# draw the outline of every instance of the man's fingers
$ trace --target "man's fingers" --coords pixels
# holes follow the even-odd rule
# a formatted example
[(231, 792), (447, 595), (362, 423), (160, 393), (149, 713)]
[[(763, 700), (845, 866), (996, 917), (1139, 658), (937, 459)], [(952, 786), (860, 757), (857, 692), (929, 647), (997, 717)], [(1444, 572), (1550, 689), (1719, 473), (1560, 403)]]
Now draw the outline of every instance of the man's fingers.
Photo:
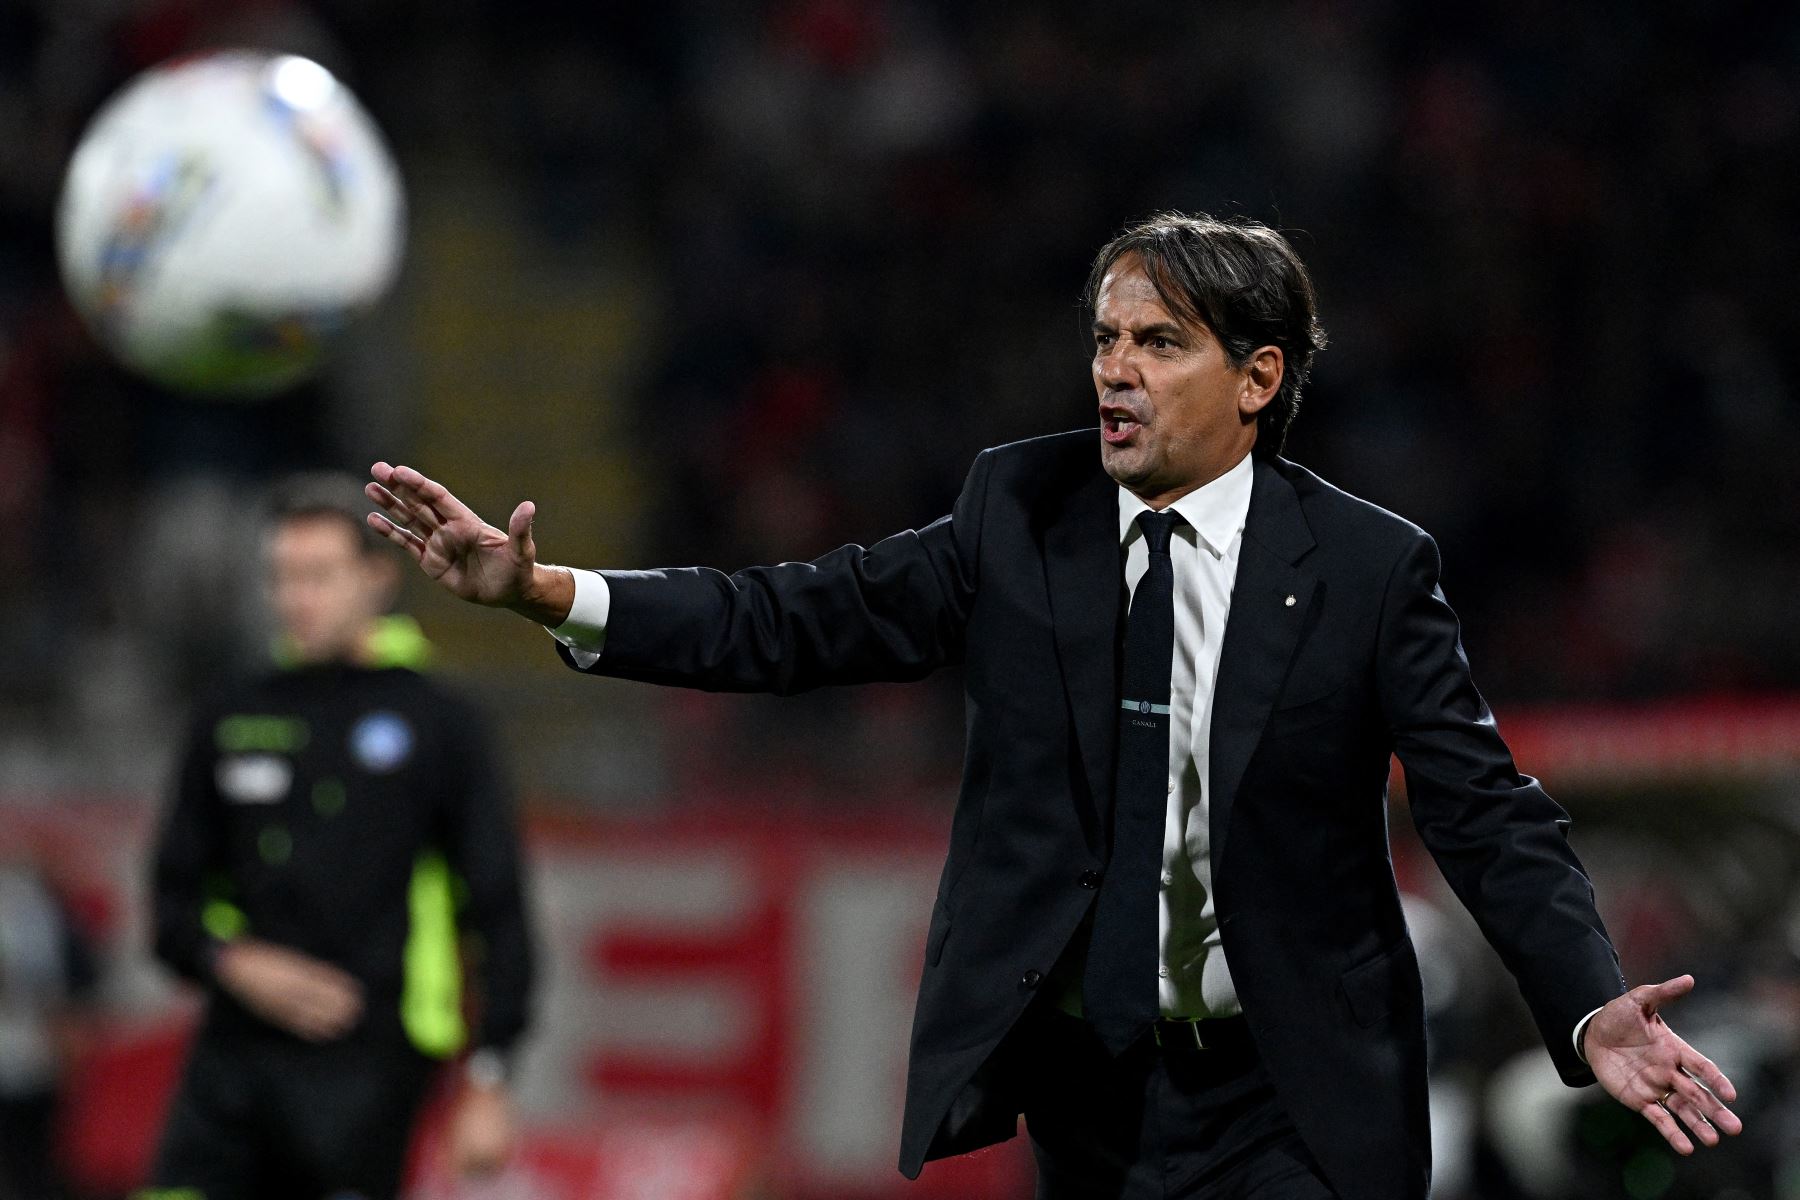
[(374, 483), (364, 486), (365, 495), (388, 511), (393, 519), (403, 526), (410, 526), (417, 520), (424, 526), (427, 533), (441, 522), (436, 514), (424, 509), (407, 485), (397, 477), (398, 468), (385, 462), (377, 462), (370, 467)]
[(1708, 1146), (1718, 1145), (1720, 1135), (1715, 1126), (1708, 1120), (1698, 1104), (1679, 1090), (1662, 1105), (1684, 1125), (1701, 1144)]
[(427, 503), (415, 490), (402, 483), (396, 478), (391, 484), (389, 491), (394, 498), (399, 511), (400, 522), (409, 527), (416, 527), (415, 531), (428, 535), (447, 523), (446, 517)]
[[(1680, 1077), (1674, 1084), (1675, 1090), (1693, 1105), (1698, 1114), (1724, 1134), (1734, 1136), (1742, 1131), (1742, 1122), (1721, 1100), (1718, 1089), (1711, 1087), (1700, 1074), (1684, 1069)], [(1713, 1073), (1729, 1088), (1729, 1081), (1713, 1067)]]
[(428, 534), (447, 521), (453, 513), (448, 505), (438, 507), (433, 503), (434, 495), (428, 495), (426, 485), (454, 504), (454, 498), (443, 488), (413, 469), (378, 462), (370, 469), (375, 483), (365, 486), (365, 494), (388, 510), (398, 523), (408, 526), (417, 525), (422, 532)]
[(426, 540), (384, 512), (372, 512), (367, 515), (367, 522), (375, 531), (405, 544), (422, 544)]
[(424, 539), (396, 524), (383, 513), (369, 513), (367, 517), (367, 522), (371, 528), (396, 544), (408, 550), (416, 560), (422, 560), (426, 547)]
[(1682, 975), (1659, 984), (1647, 985), (1642, 989), (1652, 1009), (1662, 1004), (1673, 1002), (1692, 991), (1695, 985), (1694, 977), (1690, 975)]
[[(364, 486), (364, 495), (381, 508), (391, 520), (403, 527), (411, 528), (415, 522), (426, 527), (427, 522), (423, 515), (407, 502), (380, 484), (372, 482)], [(435, 524), (435, 517), (431, 517), (429, 524)]]
[(1707, 1147), (1718, 1145), (1723, 1136), (1734, 1136), (1742, 1131), (1742, 1122), (1694, 1077), (1679, 1073), (1661, 1094), (1643, 1105), (1641, 1111), (1678, 1153), (1687, 1154), (1693, 1152), (1695, 1140)]
[(1641, 1111), (1644, 1116), (1657, 1130), (1677, 1153), (1685, 1156), (1693, 1154), (1694, 1146), (1673, 1116), (1659, 1103), (1651, 1102)]
[(444, 486), (411, 467), (378, 462), (370, 469), (376, 484), (380, 485), (407, 510), (400, 519), (403, 524), (418, 524), (427, 535), (441, 525), (464, 518), (479, 524), (479, 518)]
[(1713, 1062), (1683, 1041), (1679, 1069), (1698, 1084), (1718, 1098), (1727, 1102), (1735, 1101), (1737, 1097), (1735, 1086)]
[(509, 518), (508, 533), (513, 552), (521, 563), (533, 562), (535, 558), (532, 531), (535, 514), (535, 504), (528, 500), (520, 503)]
[(389, 489), (431, 510), (442, 522), (463, 516), (478, 521), (474, 513), (443, 486), (414, 469), (406, 466), (396, 466), (388, 482)]

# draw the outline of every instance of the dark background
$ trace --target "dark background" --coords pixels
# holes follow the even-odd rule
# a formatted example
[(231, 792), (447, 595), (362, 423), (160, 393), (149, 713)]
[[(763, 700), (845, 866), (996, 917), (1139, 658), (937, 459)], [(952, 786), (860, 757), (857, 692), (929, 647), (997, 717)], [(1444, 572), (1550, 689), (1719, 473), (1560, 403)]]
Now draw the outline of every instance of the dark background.
[[(531, 496), (544, 556), (581, 566), (748, 565), (870, 540), (940, 516), (980, 447), (1094, 422), (1078, 290), (1092, 252), (1126, 222), (1164, 208), (1256, 217), (1286, 231), (1313, 272), (1331, 345), (1318, 359), (1287, 453), (1333, 482), (1415, 520), (1437, 536), (1479, 684), (1499, 712), (1568, 703), (1634, 706), (1730, 693), (1754, 704), (1800, 685), (1800, 644), (1789, 617), (1800, 580), (1795, 274), (1800, 270), (1800, 9), (1734, 3), (1321, 3), (990, 6), (873, 0), (633, 5), (387, 0), (231, 4), (209, 0), (0, 0), (0, 795), (154, 794), (186, 700), (261, 655), (252, 515), (264, 485), (288, 468), (407, 461), (444, 480), (493, 520)], [(67, 155), (96, 106), (128, 76), (170, 55), (223, 44), (306, 52), (341, 73), (387, 133), (410, 187), (410, 255), (400, 286), (320, 382), (260, 405), (185, 400), (136, 381), (101, 355), (59, 293), (50, 220)], [(408, 598), (448, 665), (480, 689), (505, 725), (528, 796), (543, 809), (662, 810), (746, 775), (795, 806), (947, 802), (962, 748), (956, 680), (779, 701), (652, 693), (566, 676), (541, 633), (414, 588)], [(1643, 803), (1680, 813), (1691, 797), (1678, 789)]]
[[(1320, 357), (1288, 453), (1331, 480), (1416, 520), (1438, 536), (1479, 679), (1496, 704), (1792, 686), (1800, 671), (1786, 600), (1798, 589), (1795, 373), (1800, 22), (1781, 7), (1698, 5), (1144, 5), (967, 11), (964, 5), (862, 2), (624, 6), (462, 3), (8, 3), (0, 22), (0, 593), (7, 617), (5, 699), (50, 710), (70, 700), (69, 647), (140, 623), (138, 549), (169, 494), (219, 480), (240, 498), (280, 467), (408, 458), (501, 511), (528, 493), (541, 502), (545, 554), (584, 565), (748, 564), (871, 539), (940, 514), (978, 448), (1093, 420), (1076, 292), (1092, 251), (1126, 221), (1166, 207), (1251, 216), (1287, 230), (1315, 274), (1332, 346)], [(238, 42), (308, 49), (346, 76), (390, 135), (413, 190), (412, 264), (402, 289), (338, 372), (312, 390), (260, 407), (199, 404), (149, 392), (101, 360), (58, 296), (48, 218), (71, 141), (102, 97), (137, 68), (195, 46)], [(208, 670), (196, 649), (181, 664), (184, 687)], [(217, 646), (217, 613), (184, 643)], [(786, 724), (830, 719), (802, 705), (784, 708)]]

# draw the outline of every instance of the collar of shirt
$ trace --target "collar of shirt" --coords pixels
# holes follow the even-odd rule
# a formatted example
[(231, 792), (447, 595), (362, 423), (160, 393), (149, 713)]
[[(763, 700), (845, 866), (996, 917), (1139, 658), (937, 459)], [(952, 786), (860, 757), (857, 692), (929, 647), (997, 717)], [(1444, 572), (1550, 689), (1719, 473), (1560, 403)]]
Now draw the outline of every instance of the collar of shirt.
[[(1218, 558), (1229, 552), (1232, 542), (1245, 526), (1253, 482), (1252, 456), (1248, 454), (1223, 474), (1176, 500), (1170, 505), (1194, 530), (1198, 539)], [(1122, 485), (1119, 490), (1119, 521), (1121, 546), (1129, 546), (1134, 537), (1143, 536), (1136, 520), (1140, 513), (1154, 510)]]

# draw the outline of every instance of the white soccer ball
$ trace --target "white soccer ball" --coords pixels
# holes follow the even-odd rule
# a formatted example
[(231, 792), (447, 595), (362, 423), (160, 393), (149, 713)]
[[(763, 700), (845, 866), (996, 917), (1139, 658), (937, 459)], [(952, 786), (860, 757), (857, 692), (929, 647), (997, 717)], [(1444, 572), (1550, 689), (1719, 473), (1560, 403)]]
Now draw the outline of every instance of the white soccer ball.
[(346, 87), (321, 65), (303, 57), (231, 51), (167, 63), (139, 75), (102, 109), (85, 132), (68, 168), (57, 218), (58, 257), (67, 293), (101, 342), (132, 368), (173, 389), (225, 396), (263, 396), (300, 382), (319, 366), (339, 332), (383, 295), (397, 272), (404, 239), (404, 198), (398, 171), (376, 127)]

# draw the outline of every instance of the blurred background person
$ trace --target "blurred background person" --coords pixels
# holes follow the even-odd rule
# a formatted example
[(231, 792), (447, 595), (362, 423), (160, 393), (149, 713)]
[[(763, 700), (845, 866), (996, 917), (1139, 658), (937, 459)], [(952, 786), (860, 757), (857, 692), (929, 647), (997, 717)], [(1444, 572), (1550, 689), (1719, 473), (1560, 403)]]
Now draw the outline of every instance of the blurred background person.
[[(526, 1025), (531, 960), (514, 811), (484, 722), (465, 701), (419, 672), (428, 651), (415, 623), (386, 613), (398, 582), (344, 498), (357, 490), (336, 476), (295, 479), (276, 499), (266, 544), (271, 601), (280, 631), (276, 669), (225, 691), (199, 707), (155, 855), (155, 948), (166, 964), (207, 988), (207, 1008), (164, 1132), (152, 1183), (165, 1188), (194, 1188), (210, 1200), (355, 1193), (373, 1198), (397, 1196), (414, 1120), (438, 1063), (468, 1046), (449, 1148), (458, 1168), (488, 1174), (504, 1164), (514, 1135), (506, 1082), (509, 1052)], [(465, 1029), (459, 930), (479, 938), (479, 997), (473, 1035)]]

